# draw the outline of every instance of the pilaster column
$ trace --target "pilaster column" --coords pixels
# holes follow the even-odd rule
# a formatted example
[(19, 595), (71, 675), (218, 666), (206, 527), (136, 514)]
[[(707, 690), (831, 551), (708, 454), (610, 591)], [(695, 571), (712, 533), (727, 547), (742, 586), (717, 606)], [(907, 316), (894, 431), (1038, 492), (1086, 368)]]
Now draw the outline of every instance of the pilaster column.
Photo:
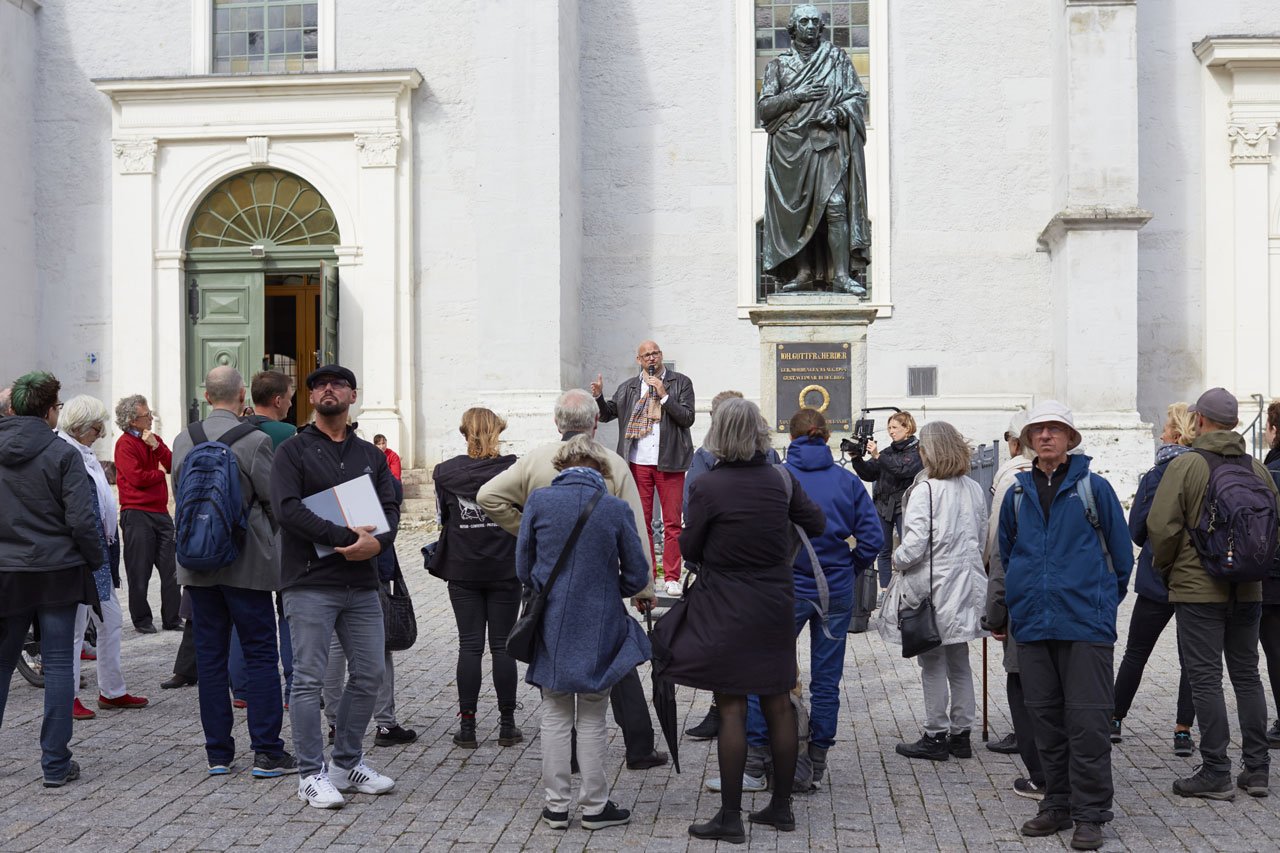
[(359, 304), (363, 344), (363, 354), (347, 353), (340, 340), (340, 360), (360, 358), (360, 418), (362, 429), (370, 436), (376, 433), (399, 436), (400, 416), (396, 399), (398, 364), (393, 323), (397, 313), (410, 307), (398, 305), (397, 270), (397, 168), (402, 156), (400, 132), (395, 129), (356, 134), (354, 138), (360, 161), (358, 184), (363, 253), (358, 289), (342, 284), (344, 268), (340, 267), (340, 315), (343, 325), (350, 323), (350, 315), (341, 305)]
[[(157, 309), (153, 264), (152, 238), (154, 226), (153, 185), (158, 144), (155, 138), (113, 138), (112, 222), (129, 224), (128, 228), (114, 234), (111, 269), (111, 358), (108, 365), (112, 400), (131, 394), (145, 394), (153, 407), (160, 405), (157, 383), (158, 337), (161, 319)], [(163, 424), (166, 438), (181, 423), (181, 419)]]
[(1231, 144), (1230, 159), (1234, 200), (1235, 354), (1234, 391), (1240, 398), (1256, 392), (1267, 393), (1270, 363), (1269, 261), (1269, 176), (1271, 157), (1271, 143), (1280, 128), (1274, 123), (1231, 123), (1226, 130)]
[(1085, 451), (1100, 457), (1095, 468), (1109, 472), (1122, 498), (1132, 493), (1139, 473), (1149, 466), (1153, 435), (1137, 413), (1137, 266), (1137, 232), (1152, 216), (1138, 205), (1138, 130), (1136, 40), (1136, 0), (1060, 0), (1062, 12), (1054, 30), (1061, 43), (1053, 78), (1059, 107), (1053, 130), (1059, 209), (1040, 234), (1040, 247), (1051, 254), (1051, 308), (1055, 358), (1052, 394), (1072, 408), (1085, 439)]

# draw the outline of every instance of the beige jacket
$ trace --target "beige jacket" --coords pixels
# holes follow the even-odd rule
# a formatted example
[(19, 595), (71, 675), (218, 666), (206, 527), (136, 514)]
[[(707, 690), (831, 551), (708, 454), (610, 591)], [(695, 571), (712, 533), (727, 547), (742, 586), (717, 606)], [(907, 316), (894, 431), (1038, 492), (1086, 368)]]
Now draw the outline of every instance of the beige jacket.
[[(513, 536), (519, 535), (522, 517), (522, 509), (532, 491), (550, 485), (559, 472), (553, 467), (553, 459), (564, 443), (558, 441), (538, 446), (522, 457), (513, 465), (484, 484), (478, 493), (477, 502), (488, 517)], [(638, 489), (627, 462), (611, 450), (601, 448), (609, 459), (611, 471), (606, 480), (611, 494), (626, 501), (631, 507), (642, 543), (646, 541), (646, 526)], [(654, 591), (652, 582), (635, 597), (653, 599)], [(651, 551), (645, 549), (650, 561), (650, 578), (653, 572)]]

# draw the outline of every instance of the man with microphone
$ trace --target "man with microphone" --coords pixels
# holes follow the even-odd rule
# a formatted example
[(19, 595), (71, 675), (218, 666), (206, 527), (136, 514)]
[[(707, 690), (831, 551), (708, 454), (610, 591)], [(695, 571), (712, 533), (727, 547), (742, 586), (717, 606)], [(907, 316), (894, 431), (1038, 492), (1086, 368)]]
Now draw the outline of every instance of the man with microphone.
[(690, 467), (694, 450), (689, 430), (695, 419), (695, 394), (690, 378), (664, 367), (661, 349), (651, 340), (640, 344), (637, 353), (638, 374), (620, 383), (610, 400), (603, 397), (603, 377), (599, 374), (590, 387), (599, 409), (601, 422), (624, 419), (618, 430), (617, 454), (628, 462), (639, 489), (652, 555), (654, 548), (652, 528), (653, 504), (655, 490), (661, 505), (664, 534), (663, 576), (667, 596), (680, 595), (681, 560), (678, 539), (682, 523), (681, 511), (685, 473)]

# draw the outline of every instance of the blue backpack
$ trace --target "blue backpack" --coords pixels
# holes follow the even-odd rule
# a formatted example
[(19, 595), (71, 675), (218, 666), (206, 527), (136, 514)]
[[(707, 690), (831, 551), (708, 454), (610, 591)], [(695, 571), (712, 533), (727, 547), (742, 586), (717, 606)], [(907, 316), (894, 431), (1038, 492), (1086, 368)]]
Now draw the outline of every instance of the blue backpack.
[(238, 462), (230, 447), (239, 439), (259, 430), (254, 424), (241, 424), (227, 431), (216, 441), (209, 440), (200, 422), (193, 422), (188, 429), (194, 446), (183, 461), (175, 491), (176, 558), (181, 566), (194, 572), (211, 572), (231, 564), (238, 558), (248, 526), (248, 513), (241, 490)]
[(1201, 449), (1195, 449), (1209, 466), (1210, 475), (1198, 523), (1188, 533), (1207, 573), (1213, 577), (1235, 583), (1260, 581), (1268, 577), (1276, 559), (1280, 518), (1275, 495), (1254, 469), (1251, 455), (1229, 457)]

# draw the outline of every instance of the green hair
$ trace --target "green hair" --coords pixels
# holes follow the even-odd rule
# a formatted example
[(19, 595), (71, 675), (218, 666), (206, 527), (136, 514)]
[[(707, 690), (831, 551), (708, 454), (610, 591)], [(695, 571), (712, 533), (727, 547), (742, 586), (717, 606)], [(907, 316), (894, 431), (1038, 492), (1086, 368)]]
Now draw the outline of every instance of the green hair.
[(52, 374), (42, 371), (33, 371), (22, 376), (13, 383), (11, 395), (11, 405), (15, 415), (43, 417), (56, 403), (61, 386), (59, 381)]

